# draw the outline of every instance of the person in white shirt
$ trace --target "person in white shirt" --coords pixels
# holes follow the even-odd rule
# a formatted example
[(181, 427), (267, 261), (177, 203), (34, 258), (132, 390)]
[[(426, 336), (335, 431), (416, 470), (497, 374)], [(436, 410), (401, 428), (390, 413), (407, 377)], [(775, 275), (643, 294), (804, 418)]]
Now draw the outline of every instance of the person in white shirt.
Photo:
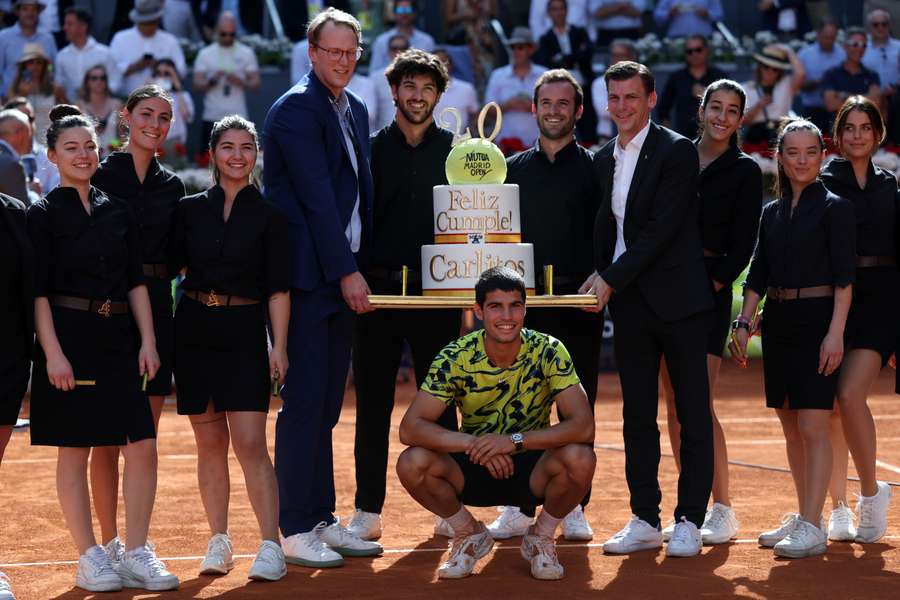
[[(392, 60), (389, 49), (390, 40), (397, 34), (403, 35), (409, 42), (410, 47), (430, 52), (434, 48), (435, 44), (433, 37), (426, 33), (417, 29), (414, 25), (417, 17), (417, 6), (415, 0), (397, 0), (394, 4), (393, 14), (395, 21), (395, 26), (379, 35), (375, 40), (372, 46), (369, 68), (370, 73), (382, 72)], [(393, 113), (393, 105), (390, 112)]]
[(589, 12), (596, 27), (596, 43), (603, 46), (615, 39), (623, 38), (636, 39), (640, 37), (642, 30), (642, 12), (649, 9), (647, 0), (590, 0)]
[[(539, 37), (552, 27), (552, 22), (547, 13), (548, 0), (532, 0), (530, 5), (529, 22), (529, 27), (535, 36)], [(567, 0), (567, 24), (577, 26), (586, 29), (588, 28), (588, 6), (589, 0)]]
[(151, 76), (154, 62), (166, 58), (171, 59), (175, 65), (180, 76), (184, 76), (187, 72), (186, 62), (178, 40), (171, 34), (160, 30), (160, 24), (163, 8), (163, 0), (136, 0), (134, 9), (129, 12), (129, 18), (136, 26), (116, 33), (110, 44), (111, 51), (116, 59), (118, 68), (123, 75), (123, 81), (120, 91), (123, 95), (127, 95), (136, 88), (146, 83)]
[(38, 196), (45, 195), (60, 184), (59, 172), (55, 164), (50, 161), (47, 154), (47, 147), (35, 138), (34, 124), (35, 120), (34, 109), (29, 101), (23, 97), (11, 98), (2, 108), (4, 111), (10, 109), (17, 110), (26, 116), (30, 125), (29, 136), (31, 151), (21, 155), (20, 160), (25, 171), (27, 183), (30, 191)]
[[(616, 135), (615, 128), (608, 109), (608, 92), (604, 77), (597, 77), (594, 81), (591, 88), (591, 98), (597, 117), (597, 128), (598, 142), (601, 146)], [(630, 39), (614, 39), (610, 45), (610, 66), (623, 61), (636, 61), (637, 55), (634, 44)]]
[(891, 20), (890, 15), (886, 10), (878, 9), (870, 12), (867, 18), (867, 23), (870, 35), (869, 43), (862, 59), (862, 64), (879, 75), (881, 86), (881, 94), (885, 102), (884, 106), (888, 105), (900, 80), (900, 40), (891, 37)]
[(121, 78), (115, 61), (109, 47), (96, 41), (90, 34), (92, 15), (84, 9), (71, 7), (65, 13), (63, 28), (67, 39), (70, 43), (58, 53), (55, 64), (54, 75), (54, 84), (62, 91), (57, 94), (63, 96), (69, 104), (77, 101), (77, 94), (88, 69), (101, 64), (105, 69), (108, 80), (107, 84), (111, 92), (117, 92), (121, 84)]
[[(438, 124), (445, 127), (450, 126), (451, 128), (455, 125), (450, 116), (447, 121), (441, 116), (444, 109), (451, 107), (458, 109), (460, 117), (459, 134), (464, 134), (470, 122), (474, 120), (480, 108), (477, 93), (474, 86), (469, 82), (456, 78), (451, 77), (444, 92), (441, 96), (434, 110)], [(438, 48), (433, 52), (445, 66), (448, 73), (452, 73), (452, 60), (446, 49)]]
[(304, 39), (298, 42), (293, 46), (290, 67), (290, 72), (291, 76), (290, 81), (291, 85), (295, 85), (301, 78), (309, 72), (311, 65), (309, 57), (309, 44), (308, 40)]
[(187, 139), (188, 125), (194, 120), (195, 107), (190, 93), (184, 89), (183, 85), (174, 63), (171, 59), (166, 58), (156, 61), (152, 73), (152, 82), (173, 95), (173, 116), (168, 135), (163, 147), (165, 153), (175, 152), (177, 154), (180, 150), (176, 146), (183, 146)]
[(4, 95), (12, 83), (15, 75), (17, 64), (23, 53), (26, 45), (31, 44), (40, 44), (51, 63), (55, 60), (57, 52), (56, 42), (51, 34), (38, 28), (38, 21), (40, 13), (46, 8), (46, 2), (42, 0), (17, 0), (13, 7), (17, 20), (15, 24), (0, 31), (0, 72), (2, 76), (0, 83), (0, 92)]
[(218, 41), (200, 50), (194, 65), (193, 87), (196, 92), (205, 93), (203, 116), (203, 142), (208, 140), (215, 122), (229, 115), (238, 115), (245, 118), (249, 117), (245, 95), (245, 90), (253, 91), (260, 87), (261, 81), (256, 55), (252, 49), (245, 45), (236, 41), (237, 29), (237, 21), (231, 12), (223, 12), (218, 19), (215, 32)]

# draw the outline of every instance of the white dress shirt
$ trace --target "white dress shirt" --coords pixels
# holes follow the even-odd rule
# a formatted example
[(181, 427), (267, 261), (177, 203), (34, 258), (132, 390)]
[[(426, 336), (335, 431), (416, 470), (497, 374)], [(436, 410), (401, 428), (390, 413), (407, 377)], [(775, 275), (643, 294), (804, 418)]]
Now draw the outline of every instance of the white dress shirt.
[[(332, 106), (338, 117), (341, 126), (348, 155), (354, 170), (358, 178), (359, 167), (353, 140), (354, 134), (351, 129), (350, 118), (351, 111), (349, 101), (346, 93), (342, 92), (339, 98), (332, 101)], [(355, 203), (351, 213), (350, 220), (345, 230), (345, 236), (350, 244), (351, 252), (358, 253), (361, 245), (361, 233), (362, 225), (359, 211), (361, 202), (359, 186), (357, 186), (358, 191)]]
[(84, 76), (87, 71), (97, 65), (102, 65), (106, 68), (108, 88), (111, 94), (118, 94), (121, 84), (121, 75), (109, 47), (96, 41), (93, 37), (89, 36), (83, 48), (78, 48), (73, 44), (69, 44), (58, 53), (54, 67), (55, 83), (64, 89), (68, 100), (73, 104), (77, 99), (77, 94), (83, 83)]
[(624, 149), (620, 145), (617, 137), (614, 147), (613, 154), (615, 161), (612, 196), (612, 210), (616, 223), (616, 241), (613, 259), (614, 263), (626, 250), (624, 235), (624, 224), (627, 201), (634, 173), (645, 141), (648, 134), (650, 125), (649, 121), (636, 136), (630, 140)]
[[(173, 61), (179, 74), (183, 79), (186, 75), (187, 69), (183, 52), (177, 39), (170, 33), (160, 30), (152, 37), (144, 37), (135, 27), (116, 32), (110, 44), (110, 48), (116, 60), (120, 72), (124, 74), (129, 66), (146, 54), (152, 55), (155, 61), (166, 57)], [(141, 71), (135, 72), (124, 78), (120, 92), (122, 96), (127, 96), (135, 89), (145, 84), (152, 74), (150, 67)]]
[[(515, 73), (511, 64), (495, 69), (490, 76), (485, 93), (485, 102), (495, 102), (502, 105), (516, 96), (531, 100), (533, 96), (534, 85), (546, 68), (532, 63), (529, 73), (523, 78), (519, 78)], [(527, 147), (532, 145), (538, 137), (539, 131), (534, 116), (530, 111), (508, 111), (503, 114), (502, 129), (498, 137), (501, 141), (504, 138), (518, 138)]]

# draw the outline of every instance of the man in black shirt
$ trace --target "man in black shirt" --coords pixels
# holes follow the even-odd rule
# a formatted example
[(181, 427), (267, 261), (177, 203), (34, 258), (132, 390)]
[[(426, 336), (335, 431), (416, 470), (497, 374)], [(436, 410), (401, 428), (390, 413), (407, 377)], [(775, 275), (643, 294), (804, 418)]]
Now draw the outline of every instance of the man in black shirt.
[(686, 137), (693, 139), (697, 133), (697, 117), (699, 103), (706, 87), (714, 81), (728, 77), (722, 70), (708, 64), (709, 52), (706, 38), (701, 35), (687, 37), (685, 44), (685, 55), (686, 67), (672, 74), (666, 84), (657, 106), (657, 120)]
[[(436, 126), (432, 113), (449, 80), (447, 70), (437, 56), (418, 50), (408, 50), (398, 55), (385, 71), (396, 108), (394, 121), (372, 137), (372, 168), (375, 190), (372, 259), (367, 281), (374, 294), (401, 294), (401, 268), (408, 266), (408, 294), (421, 295), (421, 245), (434, 243), (433, 186), (446, 184), (445, 163), (451, 149), (452, 133)], [(365, 539), (378, 539), (382, 529), (380, 516), (385, 496), (390, 419), (394, 401), (394, 385), (405, 342), (411, 347), (417, 386), (422, 383), (434, 358), (445, 345), (459, 336), (460, 311), (442, 309), (423, 311), (377, 311), (357, 317), (353, 350), (353, 369), (357, 393), (357, 419), (355, 443), (356, 492), (355, 513), (347, 529)], [(451, 406), (438, 422), (445, 427), (456, 429), (455, 409)]]

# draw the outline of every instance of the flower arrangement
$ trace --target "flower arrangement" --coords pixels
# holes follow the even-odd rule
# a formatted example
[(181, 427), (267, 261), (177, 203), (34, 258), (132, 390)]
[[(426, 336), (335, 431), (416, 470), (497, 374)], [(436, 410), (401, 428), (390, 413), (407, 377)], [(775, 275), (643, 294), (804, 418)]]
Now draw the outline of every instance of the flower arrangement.
[[(284, 66), (288, 65), (292, 48), (292, 42), (286, 37), (270, 39), (257, 34), (242, 37), (238, 40), (252, 49), (255, 53), (260, 67), (268, 65), (277, 66)], [(182, 38), (178, 40), (188, 65), (192, 66), (199, 52), (205, 47), (205, 43)]]

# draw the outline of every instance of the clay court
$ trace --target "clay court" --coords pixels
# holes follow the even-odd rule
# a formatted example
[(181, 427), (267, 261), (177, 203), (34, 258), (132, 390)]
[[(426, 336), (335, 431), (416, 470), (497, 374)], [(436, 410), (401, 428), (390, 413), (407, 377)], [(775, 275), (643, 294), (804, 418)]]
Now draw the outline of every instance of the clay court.
[[(230, 531), (235, 544), (236, 568), (228, 576), (217, 578), (196, 575), (209, 534), (195, 482), (196, 453), (189, 423), (168, 405), (161, 421), (159, 443), (159, 490), (150, 534), (160, 555), (183, 582), (179, 591), (160, 594), (134, 590), (116, 594), (89, 594), (74, 587), (76, 551), (63, 522), (54, 491), (55, 449), (30, 447), (27, 433), (15, 432), (0, 470), (0, 568), (10, 576), (17, 599), (124, 598), (381, 598), (618, 598), (900, 598), (900, 443), (900, 397), (893, 394), (893, 371), (883, 371), (870, 399), (879, 434), (879, 478), (893, 482), (895, 495), (887, 535), (880, 543), (869, 545), (831, 543), (826, 556), (795, 561), (779, 559), (756, 544), (756, 534), (775, 525), (782, 514), (795, 508), (780, 427), (773, 412), (764, 408), (760, 364), (758, 360), (746, 371), (725, 363), (720, 381), (718, 409), (729, 444), (733, 504), (741, 523), (739, 538), (732, 544), (705, 548), (698, 559), (666, 559), (663, 552), (644, 552), (625, 557), (604, 556), (599, 545), (629, 519), (621, 436), (621, 396), (616, 376), (601, 376), (596, 417), (598, 466), (588, 516), (596, 535), (592, 544), (569, 544), (560, 539), (559, 554), (567, 576), (560, 582), (533, 581), (518, 551), (518, 539), (501, 542), (479, 564), (473, 577), (460, 581), (437, 581), (436, 569), (447, 546), (446, 539), (432, 537), (432, 518), (414, 503), (391, 472), (385, 511), (384, 556), (376, 559), (349, 559), (343, 568), (317, 571), (291, 565), (284, 580), (269, 584), (251, 583), (245, 578), (259, 540), (238, 464), (232, 457), (232, 496)], [(349, 515), (353, 508), (354, 477), (353, 473), (354, 397), (350, 389), (334, 438), (339, 515)], [(676, 471), (664, 434), (661, 474), (664, 521), (671, 517)], [(392, 465), (402, 449), (395, 435), (403, 410), (415, 392), (412, 384), (398, 386), (391, 454)], [(488, 522), (497, 515), (491, 509), (479, 509), (476, 514)], [(275, 406), (270, 414), (270, 450), (274, 437)], [(859, 489), (850, 482), (850, 496)]]

